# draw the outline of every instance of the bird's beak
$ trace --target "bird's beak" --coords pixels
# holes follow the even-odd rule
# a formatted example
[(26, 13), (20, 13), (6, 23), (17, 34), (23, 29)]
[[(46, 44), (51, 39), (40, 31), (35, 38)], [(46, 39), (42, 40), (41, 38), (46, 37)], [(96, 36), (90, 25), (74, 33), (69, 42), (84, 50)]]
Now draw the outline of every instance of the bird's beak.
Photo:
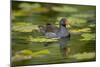
[(64, 20), (63, 25), (67, 26), (65, 25), (67, 25), (67, 20)]
[(62, 19), (61, 21), (61, 25), (65, 26), (69, 23), (66, 22), (69, 22), (65, 19)]
[(64, 21), (64, 25), (67, 25), (66, 21)]

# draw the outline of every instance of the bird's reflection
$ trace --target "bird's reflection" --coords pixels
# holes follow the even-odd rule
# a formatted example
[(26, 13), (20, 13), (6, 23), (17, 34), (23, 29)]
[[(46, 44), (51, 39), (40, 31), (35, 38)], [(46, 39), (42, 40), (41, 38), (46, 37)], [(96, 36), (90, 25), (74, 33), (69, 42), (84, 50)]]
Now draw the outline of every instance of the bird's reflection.
[(66, 37), (62, 37), (64, 38), (60, 38), (58, 42), (60, 48), (60, 52), (62, 56), (62, 57), (66, 58), (70, 52), (70, 47), (69, 43), (70, 39)]

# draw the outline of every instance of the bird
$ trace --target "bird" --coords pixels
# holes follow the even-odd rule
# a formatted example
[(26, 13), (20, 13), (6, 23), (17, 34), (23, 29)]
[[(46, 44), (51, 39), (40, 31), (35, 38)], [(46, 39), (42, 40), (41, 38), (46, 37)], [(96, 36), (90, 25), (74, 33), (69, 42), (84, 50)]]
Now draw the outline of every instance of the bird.
[(68, 28), (65, 26), (67, 25), (66, 20), (67, 22), (66, 18), (62, 18), (59, 23), (59, 27), (54, 26), (54, 24), (48, 23), (44, 26), (40, 25), (38, 26), (39, 30), (45, 37), (50, 38), (60, 38), (65, 37), (70, 38), (70, 34)]

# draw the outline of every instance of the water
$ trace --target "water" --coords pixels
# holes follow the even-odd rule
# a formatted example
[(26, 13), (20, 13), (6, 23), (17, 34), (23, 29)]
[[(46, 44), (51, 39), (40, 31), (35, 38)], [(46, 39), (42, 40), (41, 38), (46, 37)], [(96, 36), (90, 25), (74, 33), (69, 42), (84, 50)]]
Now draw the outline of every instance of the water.
[[(59, 40), (52, 41), (54, 40), (49, 41), (48, 39), (43, 40), (42, 38), (46, 38), (45, 37), (40, 35), (38, 36), (31, 36), (34, 35), (33, 32), (14, 32), (13, 30), (12, 35), (13, 33), (12, 40), (12, 57), (16, 57), (14, 56), (18, 55), (17, 52), (20, 52), (24, 50), (30, 50), (34, 53), (40, 52), (40, 54), (39, 55), (41, 56), (36, 55), (37, 56), (30, 58), (32, 59), (28, 59), (24, 60), (26, 59), (18, 60), (17, 61), (15, 60), (19, 58), (13, 59), (16, 61), (12, 61), (13, 65), (28, 65), (32, 64), (34, 65), (39, 64), (58, 63), (73, 62), (83, 61), (87, 61), (91, 60), (91, 61), (95, 60), (95, 58), (94, 60), (95, 56), (91, 58), (76, 59), (75, 57), (70, 57), (76, 54), (80, 53), (80, 54), (85, 52), (87, 53), (91, 53), (89, 52), (95, 53), (95, 41), (80, 41), (81, 37), (82, 38), (80, 34), (71, 34), (71, 38), (69, 42), (70, 43), (65, 43), (70, 46), (67, 47), (70, 48), (70, 52), (69, 53), (67, 57), (66, 55), (66, 59), (64, 59), (60, 50)], [(30, 38), (30, 37), (34, 39), (38, 37), (39, 39), (40, 37), (40, 40), (36, 39), (38, 40), (33, 40), (33, 42)], [(39, 51), (44, 51), (43, 54)], [(47, 50), (47, 53), (45, 53), (45, 50)], [(26, 54), (27, 56), (27, 51)], [(37, 33), (39, 33), (38, 31)], [(25, 54), (24, 55), (25, 57)], [(31, 57), (31, 54), (30, 55)]]

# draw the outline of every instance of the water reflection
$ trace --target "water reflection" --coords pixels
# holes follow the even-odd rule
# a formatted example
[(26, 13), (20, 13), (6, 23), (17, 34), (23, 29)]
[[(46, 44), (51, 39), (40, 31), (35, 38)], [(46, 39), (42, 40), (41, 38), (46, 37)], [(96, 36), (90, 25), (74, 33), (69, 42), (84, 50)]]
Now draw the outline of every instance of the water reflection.
[[(73, 35), (72, 33), (71, 38), (72, 39), (63, 38), (56, 40), (46, 39), (40, 35), (39, 34), (38, 39), (36, 36), (32, 36), (34, 35), (33, 32), (14, 32), (13, 30), (12, 35), (13, 33), (12, 40), (12, 47), (13, 53), (12, 51), (12, 56), (14, 59), (14, 60), (13, 64), (16, 65), (22, 65), (26, 64), (24, 65), (31, 64), (36, 64), (51, 63), (69, 62), (75, 62), (84, 60), (84, 58), (82, 58), (82, 60), (77, 59), (77, 58), (82, 56), (84, 54), (85, 57), (86, 58), (88, 57), (88, 54), (89, 54), (93, 55), (89, 59), (93, 59), (93, 61), (95, 56), (94, 55), (95, 54), (94, 51), (95, 49), (94, 48), (95, 44), (94, 43), (96, 42), (92, 41), (93, 42), (89, 41), (80, 41), (81, 37), (81, 35), (77, 34), (79, 35)], [(87, 51), (87, 53), (86, 53), (82, 53)], [(92, 52), (92, 54), (90, 53), (88, 53), (88, 52)], [(32, 39), (29, 38), (31, 37)], [(71, 48), (71, 52), (70, 50)], [(81, 52), (82, 54), (81, 56)], [(85, 44), (87, 45), (84, 45)], [(75, 54), (77, 55), (74, 55)], [(85, 54), (86, 54), (86, 56), (85, 55)], [(19, 59), (21, 60), (18, 60)]]

